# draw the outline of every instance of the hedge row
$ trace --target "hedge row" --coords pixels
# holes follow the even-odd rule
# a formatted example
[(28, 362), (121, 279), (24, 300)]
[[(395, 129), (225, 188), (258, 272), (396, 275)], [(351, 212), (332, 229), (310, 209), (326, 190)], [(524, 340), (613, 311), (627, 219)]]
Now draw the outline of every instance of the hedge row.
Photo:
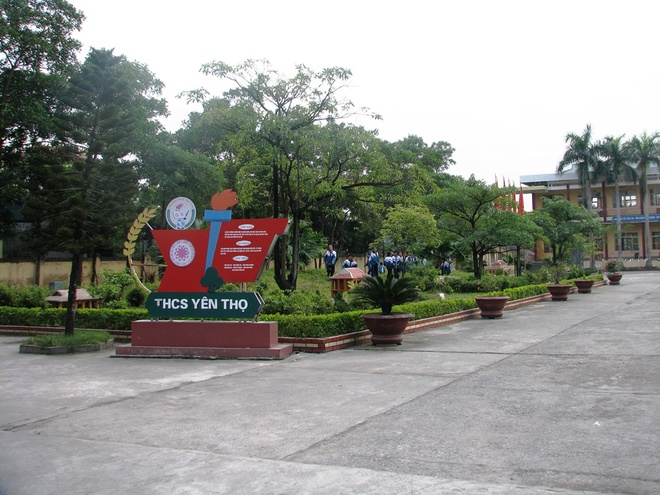
[[(278, 321), (279, 336), (318, 338), (365, 330), (363, 319), (359, 316), (365, 312), (364, 310), (311, 316), (293, 315), (263, 315), (259, 318), (263, 321)], [(82, 328), (112, 330), (129, 330), (133, 320), (149, 319), (148, 311), (140, 309), (79, 309), (76, 313), (76, 328)], [(0, 307), (0, 325), (33, 326), (64, 326), (66, 309), (57, 308), (28, 308)], [(432, 300), (406, 304), (395, 307), (396, 311), (414, 314), (413, 319), (419, 319), (450, 314), (477, 307), (474, 298), (467, 297), (463, 299), (439, 300)], [(505, 295), (514, 300), (547, 293), (546, 284), (540, 284), (508, 289), (487, 294), (491, 295)]]

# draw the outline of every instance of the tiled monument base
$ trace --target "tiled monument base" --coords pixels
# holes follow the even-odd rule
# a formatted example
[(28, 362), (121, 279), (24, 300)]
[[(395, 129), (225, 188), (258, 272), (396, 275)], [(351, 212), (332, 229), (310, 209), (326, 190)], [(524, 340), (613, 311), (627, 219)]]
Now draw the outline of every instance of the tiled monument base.
[(132, 345), (116, 347), (116, 356), (127, 357), (154, 357), (223, 358), (284, 359), (294, 350), (292, 344), (278, 344), (277, 322), (251, 322), (187, 321), (183, 320), (165, 321), (140, 320), (132, 322)]

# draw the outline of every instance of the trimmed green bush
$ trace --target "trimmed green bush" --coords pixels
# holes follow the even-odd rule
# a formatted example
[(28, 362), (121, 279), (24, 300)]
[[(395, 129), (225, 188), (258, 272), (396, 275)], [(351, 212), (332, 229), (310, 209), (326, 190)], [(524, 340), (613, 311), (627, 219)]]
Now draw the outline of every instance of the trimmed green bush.
[(107, 332), (101, 331), (81, 331), (73, 333), (75, 335), (67, 335), (61, 334), (36, 336), (29, 338), (25, 343), (35, 345), (43, 348), (57, 346), (63, 346), (67, 347), (71, 350), (75, 350), (76, 346), (91, 344), (102, 344), (111, 339), (111, 335)]
[(296, 291), (287, 291), (275, 290), (263, 295), (265, 305), (262, 312), (271, 314), (308, 315), (329, 314), (334, 312), (333, 304), (331, 300), (317, 291), (308, 292)]
[[(101, 309), (77, 309), (76, 314), (76, 328), (104, 329), (109, 330), (130, 330), (132, 321), (140, 319), (149, 319), (148, 312), (143, 309), (123, 310)], [(66, 308), (24, 308), (0, 307), (0, 325), (33, 326), (64, 326)]]
[(264, 315), (259, 319), (262, 321), (277, 321), (278, 325), (278, 335), (284, 337), (309, 338), (319, 338), (356, 332), (365, 330), (364, 322), (360, 315), (363, 314), (363, 311), (350, 311), (350, 312), (311, 316), (291, 315)]
[[(361, 309), (339, 313), (308, 315), (261, 314), (260, 321), (278, 321), (278, 332), (280, 336), (304, 338), (318, 338), (362, 331), (365, 327), (361, 315), (365, 312)], [(79, 309), (76, 313), (76, 328), (114, 330), (130, 330), (132, 321), (150, 318), (145, 309)], [(17, 308), (4, 306), (0, 308), (0, 325), (35, 326), (63, 326), (66, 310), (58, 308)], [(399, 305), (394, 307), (394, 312), (404, 312), (413, 314), (413, 320), (449, 314), (476, 308), (475, 298), (467, 297), (448, 300), (430, 300)], [(516, 300), (547, 293), (546, 283), (512, 288), (486, 293), (486, 295), (507, 295), (512, 300)], [(603, 279), (600, 274), (588, 278)]]

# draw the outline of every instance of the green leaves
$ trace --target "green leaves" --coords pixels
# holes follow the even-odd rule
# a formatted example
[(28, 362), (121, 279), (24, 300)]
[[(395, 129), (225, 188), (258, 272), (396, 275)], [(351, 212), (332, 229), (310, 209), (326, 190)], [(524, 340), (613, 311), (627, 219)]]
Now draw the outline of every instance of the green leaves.
[(367, 276), (361, 282), (351, 289), (349, 293), (353, 301), (358, 302), (365, 303), (375, 308), (380, 308), (383, 314), (391, 314), (393, 306), (415, 301), (418, 299), (420, 290), (416, 287), (414, 279), (407, 277), (395, 278), (391, 272), (384, 278), (379, 276), (375, 277)]
[(530, 213), (530, 217), (542, 230), (542, 239), (549, 244), (553, 254), (553, 264), (565, 261), (571, 249), (580, 249), (591, 250), (588, 240), (589, 234), (598, 234), (603, 226), (597, 214), (590, 212), (581, 206), (569, 202), (561, 196), (544, 197), (543, 207)]

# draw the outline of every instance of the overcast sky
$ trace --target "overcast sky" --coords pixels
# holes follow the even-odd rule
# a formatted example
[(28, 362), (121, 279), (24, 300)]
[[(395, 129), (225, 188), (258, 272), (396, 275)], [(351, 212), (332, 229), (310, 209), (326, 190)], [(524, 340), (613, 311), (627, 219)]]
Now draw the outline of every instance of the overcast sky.
[(189, 112), (200, 109), (175, 98), (178, 93), (203, 86), (214, 95), (221, 95), (227, 84), (199, 73), (201, 64), (216, 60), (235, 65), (249, 59), (268, 59), (273, 67), (286, 76), (293, 76), (296, 64), (302, 63), (316, 70), (337, 65), (352, 70), (351, 86), (343, 96), (384, 116), (382, 121), (365, 120), (357, 122), (369, 129), (379, 129), (380, 138), (393, 142), (412, 134), (420, 136), (428, 143), (447, 140), (455, 149), (452, 174), (477, 177), (492, 182), (497, 177), (519, 185), (519, 176), (553, 172), (565, 149), (565, 135), (570, 132), (580, 133), (589, 122), (596, 140), (609, 135), (632, 135), (660, 130), (660, 70), (658, 21), (660, 17), (660, 3), (656, 0), (556, 0), (543, 2), (528, 0), (423, 1), (319, 0), (68, 0), (87, 16), (78, 38), (84, 43), (83, 56), (89, 48), (114, 48), (116, 53), (147, 65), (166, 85), (165, 94), (172, 116), (164, 122), (169, 131), (177, 130)]

